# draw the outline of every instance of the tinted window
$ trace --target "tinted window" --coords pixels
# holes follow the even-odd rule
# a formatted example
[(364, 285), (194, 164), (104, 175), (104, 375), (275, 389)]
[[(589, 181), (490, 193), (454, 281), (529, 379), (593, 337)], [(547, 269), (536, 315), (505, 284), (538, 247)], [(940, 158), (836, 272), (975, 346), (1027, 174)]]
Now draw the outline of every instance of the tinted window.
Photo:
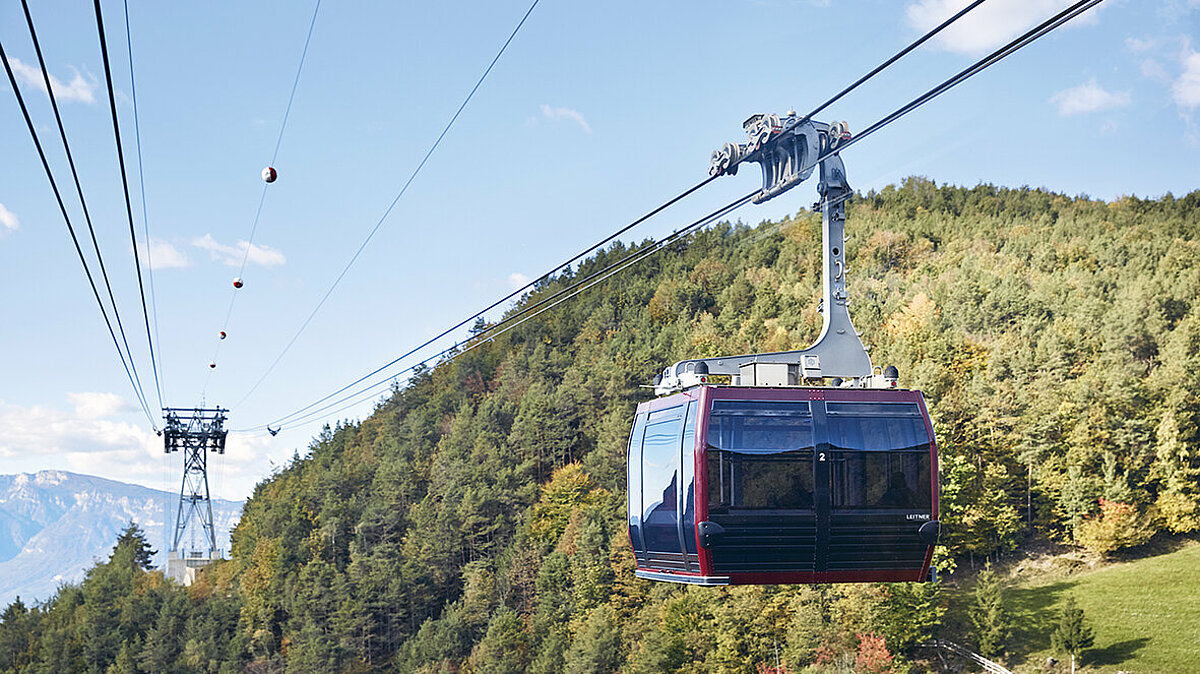
[(923, 418), (917, 405), (912, 403), (839, 403), (829, 402), (827, 406), (829, 443), (834, 449), (883, 450), (928, 449), (929, 440)]
[(813, 446), (811, 413), (808, 402), (714, 401), (710, 416), (708, 431), (708, 443), (716, 448), (745, 453), (771, 453)]
[(929, 438), (920, 409), (915, 403), (831, 403), (827, 404), (828, 431), (831, 453), (831, 494), (833, 507), (849, 509), (863, 508), (874, 509), (886, 508), (923, 511), (930, 510), (932, 500)]
[(646, 427), (642, 449), (642, 491), (643, 533), (648, 550), (681, 552), (677, 525), (679, 464), (680, 460), (680, 437), (683, 425), (683, 406), (652, 413)]
[(695, 470), (695, 438), (696, 432), (697, 402), (693, 401), (688, 403), (682, 441), (681, 483), (685, 490), (683, 502), (684, 515), (683, 520), (683, 532), (686, 552), (696, 554), (695, 518), (694, 474)]
[(811, 449), (765, 455), (742, 454), (709, 448), (707, 460), (709, 504), (709, 512), (722, 512), (731, 509), (811, 509), (813, 505), (813, 458)]
[(833, 452), (832, 475), (832, 505), (836, 508), (886, 508), (919, 511), (930, 511), (932, 499), (930, 457), (927, 452), (845, 452)]
[(721, 512), (731, 509), (811, 509), (813, 505), (813, 445), (811, 413), (808, 402), (714, 401), (708, 429), (707, 476), (710, 511)]
[(638, 415), (631, 433), (627, 466), (628, 517), (631, 541), (634, 549), (641, 549), (642, 544), (640, 531), (641, 509), (641, 446), (645, 425), (646, 415)]

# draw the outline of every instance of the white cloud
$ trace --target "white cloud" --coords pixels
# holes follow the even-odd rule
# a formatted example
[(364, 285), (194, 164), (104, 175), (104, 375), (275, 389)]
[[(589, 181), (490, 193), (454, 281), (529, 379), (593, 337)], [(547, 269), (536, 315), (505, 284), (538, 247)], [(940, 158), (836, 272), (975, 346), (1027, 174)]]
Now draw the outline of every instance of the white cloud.
[(1172, 89), (1173, 100), (1179, 107), (1190, 109), (1200, 107), (1200, 53), (1189, 50), (1185, 51), (1182, 59), (1183, 63), (1183, 71), (1178, 80), (1173, 84)]
[[(149, 428), (135, 405), (113, 393), (68, 393), (66, 409), (37, 405), (27, 407), (0, 402), (0, 451), (5, 473), (38, 471), (48, 469), (63, 470), (145, 485), (178, 492), (181, 458), (179, 454), (164, 455), (162, 439)], [(270, 473), (266, 457), (272, 455), (291, 457), (292, 449), (276, 447), (275, 438), (250, 436), (230, 432), (224, 455), (210, 454), (208, 468), (214, 497), (241, 499), (249, 496), (256, 482)]]
[(239, 240), (236, 245), (227, 245), (217, 242), (209, 233), (204, 236), (197, 238), (192, 241), (193, 246), (209, 252), (212, 259), (228, 266), (240, 266), (244, 258), (248, 264), (270, 267), (280, 266), (286, 263), (286, 259), (280, 251), (269, 247), (252, 244), (244, 240)]
[(1109, 92), (1100, 87), (1094, 78), (1088, 82), (1072, 88), (1061, 91), (1052, 96), (1050, 101), (1057, 106), (1060, 115), (1067, 116), (1093, 112), (1126, 105), (1132, 101), (1129, 92)]
[(149, 252), (144, 245), (138, 249), (139, 260), (142, 264), (149, 265), (152, 270), (176, 268), (184, 268), (190, 266), (186, 253), (167, 241), (151, 238)]
[(1142, 75), (1147, 78), (1162, 83), (1169, 83), (1172, 79), (1164, 67), (1156, 59), (1146, 59), (1140, 65), (1140, 70)]
[(15, 214), (10, 211), (0, 202), (0, 234), (17, 230), (19, 227), (19, 220)]
[(515, 289), (523, 287), (530, 282), (530, 277), (518, 272), (514, 272), (508, 276), (507, 282), (511, 288)]
[(1132, 51), (1138, 53), (1144, 52), (1154, 48), (1157, 44), (1157, 41), (1153, 39), (1141, 39), (1132, 37), (1128, 37), (1125, 41), (1127, 47)]
[(565, 119), (577, 123), (586, 133), (591, 134), (591, 128), (579, 111), (565, 107), (553, 107), (544, 104), (540, 106), (542, 114), (546, 119), (553, 120)]
[(117, 394), (96, 392), (84, 392), (82, 393), (67, 393), (68, 400), (75, 406), (75, 413), (79, 418), (91, 420), (105, 418), (123, 412), (133, 410), (133, 406)]
[[(9, 457), (62, 454), (81, 455), (139, 452), (144, 454), (149, 448), (158, 446), (155, 435), (149, 430), (127, 422), (111, 420), (107, 417), (132, 407), (115, 394), (91, 393), (67, 394), (76, 411), (70, 413), (42, 406), (22, 407), (0, 403), (0, 456)], [(72, 468), (86, 472), (84, 465), (72, 461)]]
[[(989, 0), (965, 15), (933, 39), (940, 47), (949, 51), (973, 55), (980, 55), (1002, 45), (1068, 6), (1070, 0)], [(923, 33), (937, 26), (969, 4), (969, 0), (918, 0), (906, 7), (906, 17), (909, 26)], [(1095, 21), (1095, 8), (1072, 21), (1066, 25)]]
[[(66, 84), (51, 74), (49, 80), (57, 101), (70, 101), (94, 104), (95, 100), (92, 92), (99, 86), (94, 77), (86, 79), (78, 70), (72, 68), (73, 76), (70, 82)], [(26, 64), (15, 58), (9, 56), (8, 61), (16, 77), (24, 83), (35, 87), (44, 92), (46, 91), (45, 81), (42, 72), (39, 68)]]

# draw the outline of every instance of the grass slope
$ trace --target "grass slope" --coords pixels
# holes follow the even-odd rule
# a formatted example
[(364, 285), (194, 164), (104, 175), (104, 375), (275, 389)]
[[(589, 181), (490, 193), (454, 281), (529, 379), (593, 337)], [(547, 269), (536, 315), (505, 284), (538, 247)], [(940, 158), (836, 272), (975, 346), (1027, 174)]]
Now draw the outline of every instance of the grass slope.
[(1171, 553), (1110, 566), (1066, 577), (1054, 576), (1027, 580), (1009, 589), (1009, 603), (1017, 618), (1018, 625), (1013, 639), (1016, 652), (1026, 654), (1017, 671), (1038, 671), (1048, 656), (1064, 658), (1050, 650), (1050, 633), (1067, 596), (1074, 596), (1095, 631), (1095, 644), (1081, 658), (1086, 671), (1105, 672), (1125, 671), (1139, 673), (1188, 673), (1200, 671), (1200, 543), (1193, 543)]

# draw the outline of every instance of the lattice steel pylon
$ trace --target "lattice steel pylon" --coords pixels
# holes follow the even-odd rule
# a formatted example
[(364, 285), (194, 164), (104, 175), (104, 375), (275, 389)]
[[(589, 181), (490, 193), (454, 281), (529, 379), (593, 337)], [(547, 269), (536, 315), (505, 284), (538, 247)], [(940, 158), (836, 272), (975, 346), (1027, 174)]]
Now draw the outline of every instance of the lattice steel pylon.
[(227, 432), (224, 426), (227, 409), (215, 408), (164, 408), (165, 427), (163, 431), (164, 452), (183, 451), (183, 473), (180, 497), (170, 551), (177, 555), (183, 534), (193, 520), (198, 520), (208, 545), (208, 560), (219, 557), (214, 526), (207, 472), (207, 455), (209, 451), (224, 454)]

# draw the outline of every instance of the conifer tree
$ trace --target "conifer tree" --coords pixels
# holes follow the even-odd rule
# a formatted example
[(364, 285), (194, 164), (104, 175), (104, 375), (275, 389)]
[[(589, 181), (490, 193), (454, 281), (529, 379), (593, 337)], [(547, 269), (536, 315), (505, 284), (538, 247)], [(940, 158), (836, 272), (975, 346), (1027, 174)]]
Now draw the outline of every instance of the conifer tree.
[(1057, 651), (1069, 653), (1071, 657), (1071, 672), (1074, 674), (1076, 667), (1076, 657), (1083, 651), (1093, 645), (1094, 639), (1094, 633), (1082, 610), (1077, 605), (1073, 597), (1068, 597), (1066, 605), (1062, 611), (1051, 635), (1052, 646)]
[(151, 562), (156, 551), (152, 549), (140, 527), (135, 523), (131, 521), (119, 536), (113, 550), (113, 560), (131, 561), (143, 570), (149, 570), (153, 568)]
[(981, 654), (990, 657), (1002, 655), (1013, 628), (1012, 618), (1005, 606), (1004, 588), (1001, 580), (989, 566), (979, 574), (974, 596), (974, 603), (970, 610), (970, 617), (974, 630), (974, 634)]

